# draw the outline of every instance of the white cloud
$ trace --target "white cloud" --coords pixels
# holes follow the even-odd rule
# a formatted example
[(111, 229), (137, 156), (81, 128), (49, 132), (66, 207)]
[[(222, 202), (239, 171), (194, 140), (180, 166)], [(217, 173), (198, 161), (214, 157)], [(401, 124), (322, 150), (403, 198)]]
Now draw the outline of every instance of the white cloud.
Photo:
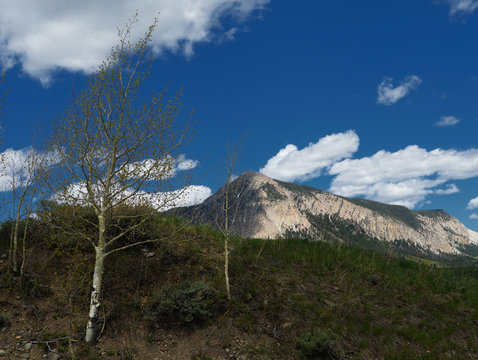
[(135, 0), (75, 1), (52, 0), (48, 1), (26, 0), (20, 1), (0, 0), (0, 62), (5, 66), (10, 67), (16, 63), (20, 63), (24, 72), (46, 84), (51, 81), (53, 70), (60, 69), (89, 73), (95, 69), (105, 57), (117, 40), (117, 29), (123, 27), (126, 21), (139, 11), (139, 21), (134, 30), (133, 40), (142, 35), (158, 13), (160, 12), (158, 28), (153, 35), (152, 46), (158, 55), (166, 50), (192, 56), (195, 43), (210, 41), (216, 39), (231, 39), (237, 30), (231, 29), (225, 30), (221, 29), (221, 19), (226, 16), (239, 22), (244, 21), (256, 10), (264, 8), (271, 0)]
[[(199, 185), (192, 185), (181, 189), (164, 192), (150, 192), (140, 191), (133, 195), (130, 190), (126, 190), (119, 194), (115, 201), (116, 203), (123, 202), (131, 205), (144, 204), (148, 204), (159, 211), (166, 211), (173, 208), (196, 205), (201, 203), (212, 194), (211, 189), (205, 186)], [(54, 195), (53, 199), (61, 203), (66, 203), (84, 206), (91, 204), (87, 201), (88, 195), (85, 183), (76, 183), (69, 186), (63, 193)], [(93, 192), (95, 192), (95, 188), (93, 185)]]
[(219, 44), (226, 42), (233, 41), (235, 36), (239, 29), (235, 27), (234, 27), (224, 33), (219, 37), (218, 42)]
[(478, 197), (475, 198), (470, 200), (467, 206), (467, 209), (474, 209), (478, 208)]
[(20, 186), (21, 183), (23, 183), (22, 178), (23, 176), (29, 177), (28, 173), (21, 170), (24, 166), (27, 156), (28, 149), (16, 150), (8, 149), (0, 154), (2, 160), (0, 166), (0, 191), (9, 191)]
[[(379, 151), (372, 156), (355, 159), (350, 158), (358, 149), (359, 139), (353, 130), (343, 133), (329, 135), (301, 150), (294, 145), (288, 145), (271, 158), (260, 172), (268, 176), (285, 181), (308, 180), (326, 173), (334, 177), (328, 190), (333, 193), (349, 197), (362, 197), (381, 202), (406, 206), (410, 208), (426, 203), (426, 198), (431, 195), (451, 195), (461, 191), (452, 181), (478, 177), (478, 149), (460, 150), (451, 149), (447, 150), (439, 149), (428, 151), (416, 145), (411, 145), (395, 152)], [(468, 209), (478, 208), (478, 197), (470, 201)]]
[(184, 156), (186, 155), (180, 155), (176, 162), (176, 169), (180, 171), (189, 170), (190, 170), (197, 167), (199, 165), (199, 161), (195, 160), (188, 159)]
[(450, 181), (478, 177), (478, 149), (472, 149), (464, 151), (435, 149), (431, 152), (413, 145), (393, 153), (382, 150), (372, 156), (359, 159), (347, 159), (334, 164), (328, 173), (335, 176), (331, 184), (330, 191), (342, 195), (351, 197), (358, 196), (363, 196), (370, 199), (387, 203), (404, 205), (413, 208), (431, 194), (443, 195), (455, 193), (460, 190), (453, 183), (444, 188), (436, 188)]
[(133, 179), (142, 177), (146, 175), (151, 179), (162, 180), (171, 178), (177, 175), (178, 171), (190, 170), (198, 166), (199, 162), (195, 160), (188, 159), (182, 154), (176, 159), (174, 159), (169, 155), (161, 161), (151, 159), (147, 159), (129, 164), (125, 165), (121, 175), (124, 177)]
[(418, 88), (422, 81), (422, 79), (415, 75), (410, 75), (405, 78), (398, 86), (394, 87), (392, 82), (393, 78), (386, 78), (379, 84), (378, 89), (377, 103), (385, 105), (390, 105), (394, 104), (407, 95), (410, 91)]
[(461, 121), (459, 119), (454, 116), (442, 116), (439, 121), (436, 122), (435, 125), (442, 127), (452, 126), (457, 124)]
[(478, 1), (474, 0), (447, 0), (450, 4), (450, 14), (451, 16), (459, 14), (472, 14), (478, 7)]
[(474, 213), (470, 215), (469, 218), (472, 219), (478, 220), (478, 214)]
[(173, 208), (197, 205), (201, 203), (213, 194), (212, 193), (211, 189), (205, 186), (199, 185), (193, 185), (182, 189), (174, 191), (161, 193), (144, 193), (143, 196), (153, 207), (160, 211), (165, 211)]
[[(149, 180), (157, 180), (162, 181), (170, 179), (178, 175), (178, 171), (183, 171), (192, 169), (199, 165), (199, 161), (188, 159), (182, 154), (175, 159), (169, 155), (159, 162), (151, 159), (147, 159), (126, 165), (118, 175), (117, 180), (123, 179), (118, 182), (114, 181), (113, 185), (115, 197), (109, 200), (117, 204), (122, 202), (133, 205), (145, 202), (153, 206), (158, 210), (163, 211), (180, 206), (187, 206), (202, 202), (207, 197), (211, 195), (211, 190), (204, 186), (189, 186), (183, 189), (179, 190), (159, 192), (152, 192), (138, 191), (134, 194), (130, 188), (139, 185), (137, 184), (123, 190), (124, 184), (119, 185), (126, 179), (138, 179), (144, 176)], [(72, 183), (66, 188), (52, 196), (52, 199), (61, 203), (68, 203), (83, 206), (90, 205), (89, 196), (85, 182)], [(97, 203), (102, 203), (104, 189), (104, 185), (100, 180), (90, 186), (91, 195)]]
[(359, 143), (359, 139), (354, 131), (350, 130), (346, 132), (329, 135), (320, 139), (317, 143), (311, 143), (306, 147), (300, 150), (295, 145), (289, 144), (268, 161), (264, 167), (260, 169), (260, 172), (273, 178), (286, 181), (291, 181), (298, 180), (303, 181), (320, 176), (321, 172), (326, 168), (339, 160), (349, 157), (358, 150)]
[(447, 195), (454, 194), (460, 192), (459, 188), (454, 184), (450, 184), (444, 189), (438, 189), (434, 191), (435, 194), (440, 195)]
[(8, 149), (0, 154), (0, 192), (11, 191), (14, 189), (24, 187), (27, 183), (31, 181), (34, 172), (38, 170), (40, 166), (50, 165), (56, 162), (58, 160), (50, 153), (40, 153), (31, 148), (25, 148), (20, 150)]

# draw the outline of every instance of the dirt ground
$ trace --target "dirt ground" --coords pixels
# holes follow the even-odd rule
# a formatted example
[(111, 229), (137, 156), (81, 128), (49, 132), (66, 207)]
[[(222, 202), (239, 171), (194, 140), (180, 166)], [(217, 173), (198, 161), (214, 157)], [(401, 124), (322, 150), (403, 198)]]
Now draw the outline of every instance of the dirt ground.
[(280, 342), (268, 335), (259, 333), (251, 334), (233, 325), (227, 317), (221, 321), (209, 326), (192, 329), (150, 329), (145, 321), (135, 321), (113, 328), (106, 326), (97, 344), (91, 347), (84, 344), (81, 338), (72, 340), (73, 356), (68, 349), (68, 339), (62, 339), (68, 332), (70, 325), (69, 319), (55, 316), (55, 312), (49, 309), (48, 299), (34, 301), (29, 303), (17, 296), (12, 298), (6, 294), (0, 294), (0, 311), (12, 315), (8, 325), (0, 329), (0, 360), (43, 359), (74, 359), (149, 359), (153, 360), (172, 359), (233, 359), (244, 360), (254, 358), (260, 358), (264, 348), (280, 347)]

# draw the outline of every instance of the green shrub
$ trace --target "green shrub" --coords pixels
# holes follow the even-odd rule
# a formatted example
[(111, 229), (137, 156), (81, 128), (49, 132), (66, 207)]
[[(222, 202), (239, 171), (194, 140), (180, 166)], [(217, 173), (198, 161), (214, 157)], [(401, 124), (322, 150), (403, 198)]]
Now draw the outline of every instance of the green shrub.
[(296, 347), (299, 351), (300, 358), (305, 359), (340, 359), (336, 338), (332, 331), (329, 329), (322, 330), (318, 329), (309, 332), (305, 332), (296, 338)]
[(7, 313), (3, 312), (0, 312), (0, 328), (2, 328), (10, 324), (11, 315)]
[(188, 281), (184, 281), (179, 284), (169, 286), (153, 296), (152, 303), (145, 315), (145, 319), (164, 326), (184, 326), (193, 323), (202, 323), (213, 315), (214, 307), (216, 303), (216, 292), (205, 283), (201, 281), (192, 282)]

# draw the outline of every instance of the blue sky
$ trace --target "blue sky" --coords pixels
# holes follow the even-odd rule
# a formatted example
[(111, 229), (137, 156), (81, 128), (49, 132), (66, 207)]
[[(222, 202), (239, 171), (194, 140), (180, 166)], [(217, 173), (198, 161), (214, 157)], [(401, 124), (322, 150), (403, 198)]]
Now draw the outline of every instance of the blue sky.
[(6, 85), (10, 92), (5, 110), (4, 147), (19, 150), (29, 146), (33, 130), (39, 123), (43, 134), (48, 134), (52, 120), (69, 105), (72, 90), (80, 89), (89, 72), (102, 60), (116, 41), (116, 31), (138, 8), (140, 16), (137, 32), (142, 33), (159, 10), (159, 25), (152, 42), (157, 56), (145, 93), (168, 84), (174, 89), (184, 86), (186, 109), (194, 109), (196, 137), (184, 150), (186, 157), (197, 162), (197, 182), (215, 191), (222, 184), (218, 173), (228, 141), (235, 142), (248, 132), (237, 166), (237, 174), (250, 168), (276, 178), (317, 187), (340, 194), (405, 205), (415, 209), (444, 209), (473, 229), (478, 231), (478, 197), (478, 51), (476, 45), (478, 30), (478, 0), (331, 1), (227, 0), (166, 0), (129, 2), (125, 1), (48, 2), (0, 0), (0, 62), (7, 67)]

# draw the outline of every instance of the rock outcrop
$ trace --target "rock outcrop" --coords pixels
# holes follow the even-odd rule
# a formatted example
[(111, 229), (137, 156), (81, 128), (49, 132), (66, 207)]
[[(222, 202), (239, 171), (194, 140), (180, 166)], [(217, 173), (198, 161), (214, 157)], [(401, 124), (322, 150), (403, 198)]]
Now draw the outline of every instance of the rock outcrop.
[[(393, 243), (398, 241), (435, 254), (441, 253), (460, 254), (463, 248), (478, 245), (478, 233), (467, 228), (459, 221), (442, 210), (412, 211), (403, 206), (389, 205), (362, 199), (351, 199), (339, 196), (311, 187), (282, 182), (249, 170), (229, 185), (229, 198), (231, 206), (229, 214), (230, 231), (247, 238), (265, 238), (272, 239), (291, 236), (308, 238), (314, 240), (326, 240), (331, 234), (339, 240), (345, 232), (362, 236), (381, 242)], [(224, 224), (223, 204), (226, 188), (221, 188), (218, 192), (207, 199), (201, 204), (188, 209), (189, 216), (194, 214), (198, 221), (210, 223), (214, 226)], [(346, 235), (342, 240), (346, 241)]]

